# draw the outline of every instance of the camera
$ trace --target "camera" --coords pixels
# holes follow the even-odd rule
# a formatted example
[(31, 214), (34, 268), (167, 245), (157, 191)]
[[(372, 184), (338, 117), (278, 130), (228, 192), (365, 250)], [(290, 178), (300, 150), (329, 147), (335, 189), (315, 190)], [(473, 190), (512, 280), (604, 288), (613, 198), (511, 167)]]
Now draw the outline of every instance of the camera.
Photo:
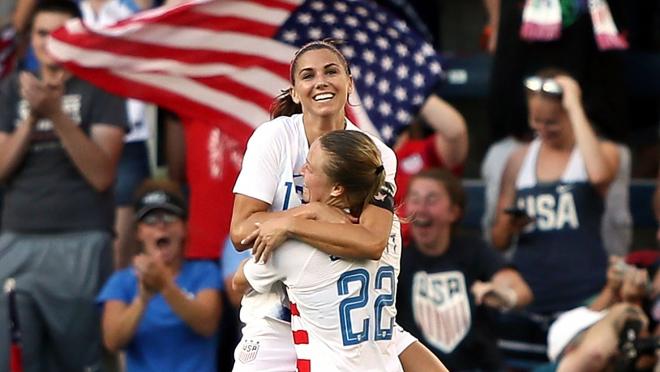
[(630, 319), (625, 322), (619, 337), (619, 356), (616, 363), (615, 371), (619, 372), (636, 371), (635, 364), (638, 358), (644, 355), (654, 355), (656, 350), (660, 348), (660, 337), (646, 337), (640, 338), (639, 335), (643, 325), (641, 320), (637, 319)]

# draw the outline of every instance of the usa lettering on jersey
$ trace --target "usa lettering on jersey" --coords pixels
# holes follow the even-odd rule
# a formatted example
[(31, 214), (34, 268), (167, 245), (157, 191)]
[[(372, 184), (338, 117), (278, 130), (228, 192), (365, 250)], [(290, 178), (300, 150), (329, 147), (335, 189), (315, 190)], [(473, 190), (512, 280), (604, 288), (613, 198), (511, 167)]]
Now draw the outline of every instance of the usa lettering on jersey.
[(259, 341), (244, 339), (241, 346), (240, 345), (239, 361), (243, 363), (248, 363), (256, 359), (259, 349), (260, 345)]
[(421, 271), (414, 274), (412, 294), (414, 318), (417, 325), (427, 341), (436, 348), (446, 353), (452, 352), (468, 333), (471, 327), (471, 315), (468, 294), (464, 275), (459, 271), (450, 271), (431, 274)]
[[(525, 228), (524, 232), (531, 232), (537, 229), (540, 231), (552, 231), (561, 230), (566, 228), (574, 230), (579, 228), (580, 224), (574, 198), (572, 193), (567, 191), (557, 194), (546, 193), (537, 195), (529, 195), (521, 197), (517, 200), (517, 205), (521, 208), (526, 210), (528, 215), (535, 220)], [(565, 187), (568, 185), (559, 185)]]

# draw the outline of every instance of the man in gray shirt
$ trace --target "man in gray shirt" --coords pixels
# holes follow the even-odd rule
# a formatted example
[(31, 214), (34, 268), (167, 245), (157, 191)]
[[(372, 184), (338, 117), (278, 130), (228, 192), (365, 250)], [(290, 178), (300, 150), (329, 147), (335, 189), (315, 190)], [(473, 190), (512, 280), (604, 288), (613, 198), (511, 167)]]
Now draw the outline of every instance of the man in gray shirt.
[[(124, 101), (108, 94), (72, 76), (52, 59), (46, 51), (46, 41), (49, 34), (71, 18), (80, 16), (76, 4), (67, 0), (45, 0), (40, 2), (34, 15), (31, 42), (40, 65), (39, 77), (23, 72), (7, 79), (0, 89), (0, 181), (6, 185), (0, 237), (0, 285), (10, 277), (16, 280), (18, 312), (23, 334), (23, 359), (25, 371), (94, 371), (100, 369), (100, 349), (99, 319), (94, 304), (95, 295), (112, 268), (113, 211), (112, 188), (127, 126)], [(9, 333), (0, 330), (0, 370), (8, 370)], [(7, 324), (7, 306), (5, 297), (0, 295), (0, 324)]]

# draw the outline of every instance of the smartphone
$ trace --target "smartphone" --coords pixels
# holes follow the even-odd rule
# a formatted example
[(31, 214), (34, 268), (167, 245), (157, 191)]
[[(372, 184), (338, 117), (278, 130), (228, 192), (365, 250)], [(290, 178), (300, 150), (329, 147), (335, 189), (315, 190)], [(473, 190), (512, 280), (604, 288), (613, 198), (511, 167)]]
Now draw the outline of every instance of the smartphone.
[(516, 218), (527, 217), (528, 215), (526, 210), (525, 209), (513, 206), (514, 207), (508, 207), (504, 209), (504, 213), (506, 213)]

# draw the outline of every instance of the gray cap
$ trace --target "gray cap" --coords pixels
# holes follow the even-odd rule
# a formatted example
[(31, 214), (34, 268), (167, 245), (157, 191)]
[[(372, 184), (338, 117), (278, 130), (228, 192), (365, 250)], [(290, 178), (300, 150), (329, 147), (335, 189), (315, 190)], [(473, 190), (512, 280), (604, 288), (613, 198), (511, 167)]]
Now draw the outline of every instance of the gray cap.
[(165, 210), (185, 219), (187, 214), (187, 209), (184, 201), (172, 194), (162, 190), (157, 190), (146, 193), (135, 202), (135, 218), (139, 221), (149, 213), (155, 210)]

